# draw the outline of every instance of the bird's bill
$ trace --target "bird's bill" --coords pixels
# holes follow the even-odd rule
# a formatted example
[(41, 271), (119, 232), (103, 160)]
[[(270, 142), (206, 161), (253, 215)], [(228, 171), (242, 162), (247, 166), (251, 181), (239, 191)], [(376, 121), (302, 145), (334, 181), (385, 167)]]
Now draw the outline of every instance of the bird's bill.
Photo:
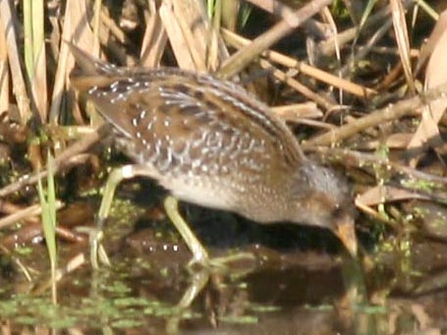
[(338, 224), (336, 230), (335, 228), (335, 233), (341, 241), (351, 256), (355, 258), (357, 255), (357, 241), (355, 232), (354, 223), (352, 219), (347, 219), (343, 222)]

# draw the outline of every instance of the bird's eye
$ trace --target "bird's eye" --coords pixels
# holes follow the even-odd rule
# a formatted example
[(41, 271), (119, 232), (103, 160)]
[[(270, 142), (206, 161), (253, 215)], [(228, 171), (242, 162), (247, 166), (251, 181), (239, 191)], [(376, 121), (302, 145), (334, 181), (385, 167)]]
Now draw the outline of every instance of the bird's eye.
[(332, 211), (331, 216), (335, 219), (342, 217), (344, 213), (345, 212), (343, 207), (339, 204), (337, 204)]

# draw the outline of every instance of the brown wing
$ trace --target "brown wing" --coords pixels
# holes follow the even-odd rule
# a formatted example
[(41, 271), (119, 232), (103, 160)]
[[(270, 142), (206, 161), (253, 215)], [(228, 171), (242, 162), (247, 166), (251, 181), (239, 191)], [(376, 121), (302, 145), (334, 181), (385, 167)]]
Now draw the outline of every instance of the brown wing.
[[(265, 176), (272, 167), (280, 164), (297, 165), (302, 159), (301, 152), (295, 139), (287, 127), (277, 118), (272, 115), (267, 106), (261, 103), (239, 86), (207, 75), (203, 75), (172, 68), (150, 69), (135, 69), (119, 68), (92, 58), (82, 50), (70, 45), (81, 71), (74, 72), (71, 78), (73, 85), (95, 103), (100, 113), (114, 125), (120, 138), (118, 142), (126, 153), (138, 162), (152, 164), (160, 172), (203, 174), (213, 175), (217, 173), (223, 174), (238, 171), (242, 168), (256, 172), (251, 176)], [(282, 171), (276, 167), (275, 171)]]

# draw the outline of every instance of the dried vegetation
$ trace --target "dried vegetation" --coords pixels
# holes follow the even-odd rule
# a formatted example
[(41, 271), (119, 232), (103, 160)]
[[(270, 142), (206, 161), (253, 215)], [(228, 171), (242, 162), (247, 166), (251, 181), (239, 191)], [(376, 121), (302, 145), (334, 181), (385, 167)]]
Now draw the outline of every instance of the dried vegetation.
[[(27, 242), (38, 235), (39, 209), (34, 189), (39, 176), (46, 176), (46, 149), (50, 149), (55, 157), (53, 171), (65, 177), (69, 171), (76, 170), (79, 189), (70, 189), (61, 181), (58, 196), (64, 201), (91, 181), (79, 176), (100, 171), (97, 152), (89, 151), (102, 136), (94, 131), (102, 121), (92, 112), (79, 107), (68, 78), (74, 62), (65, 41), (71, 41), (94, 56), (108, 59), (120, 65), (154, 67), (165, 65), (213, 73), (217, 76), (238, 81), (263, 99), (292, 126), (306, 151), (343, 167), (354, 185), (357, 207), (362, 214), (358, 222), (358, 231), (373, 237), (377, 247), (388, 242), (397, 249), (412, 241), (409, 233), (426, 234), (444, 240), (446, 236), (447, 179), (445, 134), (447, 125), (445, 111), (447, 104), (447, 12), (419, 6), (417, 1), (401, 0), (380, 1), (370, 8), (362, 1), (313, 0), (297, 6), (296, 1), (255, 0), (239, 1), (160, 0), (90, 1), (86, 0), (48, 1), (38, 0), (4, 1), (0, 2), (0, 177), (1, 229), (20, 222), (26, 223), (16, 235)], [(61, 226), (57, 232), (64, 238), (76, 241), (80, 236)], [(8, 252), (12, 245), (3, 245), (4, 252)]]

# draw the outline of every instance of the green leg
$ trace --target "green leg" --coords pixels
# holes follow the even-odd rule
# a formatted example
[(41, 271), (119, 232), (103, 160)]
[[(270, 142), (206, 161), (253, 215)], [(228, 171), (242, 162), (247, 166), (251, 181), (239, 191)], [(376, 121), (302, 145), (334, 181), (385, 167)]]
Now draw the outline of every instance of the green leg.
[(101, 204), (97, 218), (97, 228), (90, 232), (90, 247), (91, 245), (90, 255), (92, 267), (95, 269), (99, 269), (99, 264), (98, 260), (105, 265), (110, 266), (110, 261), (101, 243), (100, 243), (103, 237), (103, 229), (107, 218), (109, 214), (116, 188), (124, 179), (130, 179), (144, 171), (144, 167), (136, 165), (127, 165), (113, 170), (112, 171), (109, 176), (104, 190)]
[(244, 260), (254, 260), (253, 254), (249, 253), (240, 253), (224, 257), (214, 258), (210, 259), (207, 252), (200, 242), (191, 230), (186, 222), (180, 214), (178, 210), (178, 200), (172, 196), (168, 196), (164, 202), (165, 209), (168, 216), (173, 223), (187, 245), (193, 255), (193, 256), (188, 265), (199, 264), (207, 268), (210, 267), (218, 269), (225, 269), (228, 263)]
[(192, 253), (193, 257), (190, 263), (198, 263), (205, 266), (209, 264), (209, 258), (207, 252), (196, 237), (189, 227), (187, 223), (180, 214), (178, 210), (178, 203), (177, 199), (172, 196), (168, 196), (164, 202), (164, 206), (167, 214), (170, 219), (173, 223), (185, 242)]
[(184, 312), (189, 308), (196, 298), (201, 292), (208, 282), (210, 277), (210, 273), (207, 268), (203, 268), (198, 271), (191, 274), (191, 282), (179, 302), (176, 306), (177, 312), (172, 316), (168, 318), (166, 325), (166, 334), (179, 334), (179, 323), (183, 320), (184, 316)]
[(140, 174), (140, 166), (136, 165), (126, 165), (122, 167), (114, 169), (109, 175), (103, 194), (102, 200), (98, 215), (98, 228), (102, 230), (104, 223), (105, 219), (108, 217), (111, 206), (116, 188), (123, 180), (132, 178)]

